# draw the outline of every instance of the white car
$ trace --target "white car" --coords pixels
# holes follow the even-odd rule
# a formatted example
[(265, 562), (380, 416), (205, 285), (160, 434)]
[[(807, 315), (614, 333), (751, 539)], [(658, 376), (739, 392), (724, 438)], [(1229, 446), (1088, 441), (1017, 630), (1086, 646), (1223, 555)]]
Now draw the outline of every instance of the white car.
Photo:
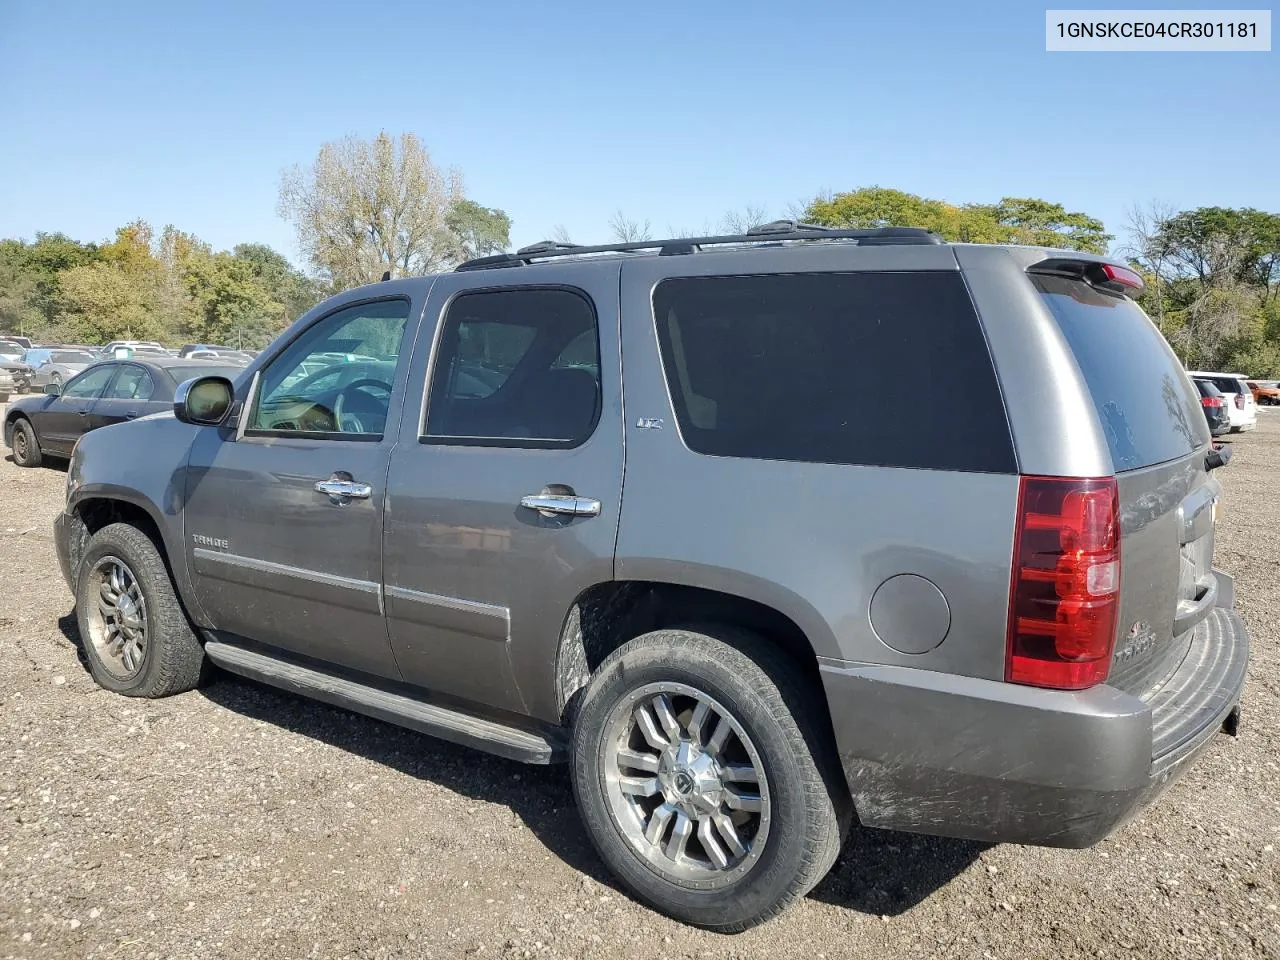
[(1231, 432), (1239, 432), (1255, 429), (1257, 421), (1257, 406), (1252, 392), (1246, 382), (1247, 378), (1244, 374), (1219, 372), (1187, 371), (1191, 378), (1211, 381), (1222, 394), (1227, 407)]

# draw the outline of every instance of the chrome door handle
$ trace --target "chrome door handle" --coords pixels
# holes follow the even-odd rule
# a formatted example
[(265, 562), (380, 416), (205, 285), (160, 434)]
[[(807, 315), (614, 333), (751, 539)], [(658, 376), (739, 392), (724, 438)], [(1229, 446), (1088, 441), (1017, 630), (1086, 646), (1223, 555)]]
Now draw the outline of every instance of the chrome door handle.
[(314, 486), (316, 492), (327, 495), (332, 503), (340, 505), (347, 503), (352, 499), (369, 499), (373, 493), (370, 485), (346, 479), (332, 478), (328, 480), (317, 481)]
[(534, 510), (546, 517), (561, 515), (594, 517), (600, 515), (601, 503), (597, 499), (573, 495), (553, 494), (543, 493), (543, 494), (523, 496), (520, 501), (520, 507)]

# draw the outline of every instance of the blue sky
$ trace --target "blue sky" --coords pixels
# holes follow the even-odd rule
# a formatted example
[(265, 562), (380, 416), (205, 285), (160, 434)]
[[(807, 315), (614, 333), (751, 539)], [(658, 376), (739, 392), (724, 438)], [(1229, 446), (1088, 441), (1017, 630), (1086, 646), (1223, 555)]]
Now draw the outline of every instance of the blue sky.
[(651, 222), (655, 233), (713, 224), (726, 210), (754, 203), (780, 216), (786, 205), (824, 191), (879, 184), (958, 202), (993, 201), (1004, 195), (1038, 195), (1100, 217), (1118, 234), (1131, 202), (1161, 199), (1183, 208), (1211, 204), (1280, 210), (1280, 125), (1276, 119), (1280, 54), (1049, 54), (1044, 51), (1044, 4), (786, 2), (482, 3), (164, 2), (81, 3), (4, 0), (0, 8), (0, 237), (59, 230), (81, 239), (103, 239), (135, 216), (192, 231), (221, 249), (242, 241), (266, 241), (296, 259), (292, 231), (274, 210), (281, 169), (311, 160), (322, 142), (348, 134), (416, 131), (441, 163), (462, 169), (471, 198), (510, 213), (516, 245), (543, 238), (562, 223), (577, 242), (605, 241), (612, 212)]

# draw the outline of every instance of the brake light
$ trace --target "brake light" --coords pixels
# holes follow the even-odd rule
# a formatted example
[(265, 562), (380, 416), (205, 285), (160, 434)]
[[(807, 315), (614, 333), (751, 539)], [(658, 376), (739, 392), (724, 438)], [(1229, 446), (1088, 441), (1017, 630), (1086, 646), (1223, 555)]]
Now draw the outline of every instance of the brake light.
[(1202, 406), (1210, 408), (1221, 408), (1223, 405), (1223, 401), (1221, 397), (1211, 396), (1202, 397)]
[(1139, 274), (1131, 269), (1108, 263), (1102, 263), (1101, 270), (1107, 281), (1120, 286), (1140, 291), (1144, 289), (1144, 282)]
[(1244, 395), (1238, 392), (1235, 397), (1235, 406), (1239, 409), (1243, 410), (1246, 406)]
[(1009, 682), (1072, 690), (1087, 688), (1103, 681), (1108, 673), (1115, 640), (1120, 580), (1118, 496), (1115, 478), (1090, 479), (1023, 477), (1020, 486), (1010, 599), (1006, 677)]

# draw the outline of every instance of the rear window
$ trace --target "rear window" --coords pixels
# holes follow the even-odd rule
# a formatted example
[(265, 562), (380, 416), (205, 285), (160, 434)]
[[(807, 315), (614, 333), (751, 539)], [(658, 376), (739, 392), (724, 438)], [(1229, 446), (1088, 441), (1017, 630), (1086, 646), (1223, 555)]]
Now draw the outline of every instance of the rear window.
[[(1010, 431), (983, 332), (958, 272), (839, 273), (675, 278), (662, 281), (654, 291), (655, 318), (665, 374), (683, 439), (692, 451), (715, 456), (1004, 473), (1016, 470)], [(912, 369), (928, 387), (922, 391), (903, 380), (901, 370)]]
[(1221, 391), (1212, 383), (1208, 381), (1200, 379), (1194, 379), (1194, 383), (1201, 395), (1207, 397), (1218, 397), (1222, 396)]
[(1116, 471), (1135, 469), (1185, 456), (1210, 441), (1197, 393), (1171, 349), (1141, 308), (1126, 298), (1101, 293), (1082, 280), (1037, 274), (1032, 280), (1056, 318), (1084, 376), (1106, 436)]
[(1227, 377), (1216, 377), (1209, 380), (1222, 392), (1232, 394), (1241, 393), (1247, 391), (1247, 387), (1240, 381), (1236, 379)]
[(223, 365), (209, 364), (175, 366), (165, 367), (165, 372), (178, 384), (188, 380), (200, 377), (215, 376), (222, 377), (234, 381), (245, 368), (241, 366)]

